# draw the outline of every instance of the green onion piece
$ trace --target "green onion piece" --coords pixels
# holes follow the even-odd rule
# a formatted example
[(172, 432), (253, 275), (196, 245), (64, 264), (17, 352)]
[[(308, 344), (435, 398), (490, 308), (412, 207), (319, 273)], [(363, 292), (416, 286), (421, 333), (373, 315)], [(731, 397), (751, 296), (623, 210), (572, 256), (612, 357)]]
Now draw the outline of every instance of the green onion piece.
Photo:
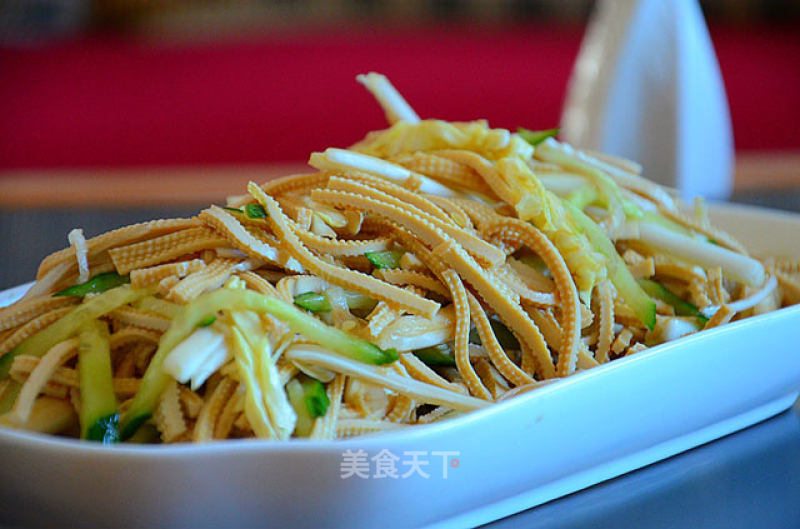
[(207, 327), (213, 324), (216, 320), (216, 316), (211, 315), (204, 319), (199, 322), (198, 322), (197, 326), (200, 327)]
[(305, 405), (311, 417), (316, 418), (324, 416), (329, 408), (330, 401), (325, 390), (325, 386), (319, 380), (303, 374), (299, 374), (297, 378), (302, 386), (304, 391), (304, 397)]
[(266, 211), (262, 205), (258, 204), (248, 204), (244, 206), (244, 211), (246, 215), (250, 218), (265, 218), (268, 216)]
[(675, 310), (676, 315), (683, 316), (691, 316), (700, 319), (704, 325), (708, 320), (699, 310), (697, 306), (689, 302), (684, 300), (669, 290), (663, 285), (655, 281), (647, 279), (639, 279), (638, 283), (647, 294), (672, 306)]
[(382, 269), (394, 269), (399, 267), (399, 261), (403, 254), (402, 252), (395, 250), (385, 250), (387, 251), (373, 252), (368, 252), (363, 255), (377, 268)]
[[(328, 312), (332, 310), (329, 299), (325, 293), (321, 293), (310, 291), (296, 295), (293, 302), (300, 307), (315, 313)], [(345, 296), (348, 306), (352, 310), (372, 310), (377, 303), (377, 301), (361, 294), (352, 292), (345, 292)]]
[(555, 137), (559, 132), (559, 128), (554, 128), (537, 131), (530, 130), (522, 127), (518, 127), (517, 132), (524, 140), (533, 146), (535, 146), (541, 143), (551, 137)]
[(122, 438), (129, 438), (151, 415), (171, 377), (163, 369), (164, 358), (196, 328), (197, 323), (221, 310), (239, 311), (244, 310), (270, 314), (288, 325), (291, 330), (318, 344), (323, 344), (334, 352), (357, 361), (377, 365), (393, 363), (399, 356), (395, 349), (383, 350), (368, 341), (353, 336), (342, 330), (326, 325), (315, 317), (281, 300), (252, 291), (223, 288), (200, 296), (191, 303), (183, 307), (161, 339), (158, 347), (143, 377), (139, 388), (122, 420)]
[(95, 419), (91, 424), (87, 430), (82, 436), (85, 440), (96, 441), (106, 444), (118, 443), (120, 441), (119, 428), (119, 413), (114, 413), (109, 415)]
[(345, 291), (345, 296), (348, 306), (352, 310), (360, 310), (371, 311), (377, 304), (377, 300), (356, 292)]
[(106, 324), (98, 320), (83, 324), (80, 331), (79, 340), (78, 367), (81, 395), (80, 417), (81, 437), (88, 440), (99, 441), (105, 444), (119, 442), (119, 419), (116, 396), (114, 392), (109, 335)]
[(656, 321), (655, 303), (642, 288), (630, 272), (611, 241), (602, 229), (583, 212), (567, 201), (562, 201), (563, 206), (568, 210), (576, 224), (581, 228), (591, 244), (608, 259), (608, 276), (627, 305), (631, 308), (638, 319), (650, 330), (654, 328)]
[(72, 286), (53, 294), (55, 296), (62, 296), (83, 297), (90, 293), (101, 293), (111, 289), (130, 282), (129, 276), (124, 276), (120, 275), (115, 272), (100, 274), (83, 283)]
[(243, 213), (242, 209), (224, 206), (223, 205), (222, 209), (235, 213), (241, 214)]
[(452, 343), (444, 343), (411, 351), (413, 354), (428, 366), (450, 366), (455, 367), (456, 365), (452, 350)]
[(23, 354), (39, 357), (43, 356), (51, 347), (73, 335), (82, 325), (110, 312), (121, 306), (134, 301), (151, 293), (150, 289), (135, 289), (128, 285), (122, 285), (86, 300), (60, 319), (27, 339), (0, 358), (0, 380), (6, 378), (14, 357)]
[(294, 297), (294, 304), (309, 311), (314, 313), (323, 312), (328, 312), (332, 310), (332, 308), (326, 294), (310, 291), (298, 295)]

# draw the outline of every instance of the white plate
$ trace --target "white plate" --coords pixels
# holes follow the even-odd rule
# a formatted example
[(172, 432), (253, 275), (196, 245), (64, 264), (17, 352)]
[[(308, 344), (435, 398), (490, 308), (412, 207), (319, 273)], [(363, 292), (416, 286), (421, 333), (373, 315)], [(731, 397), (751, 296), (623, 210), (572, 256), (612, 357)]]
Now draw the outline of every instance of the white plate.
[[(800, 355), (796, 350), (800, 305), (741, 321), (619, 360), (482, 411), (436, 425), (412, 428), (403, 432), (338, 442), (297, 442), (229, 441), (196, 446), (99, 446), (95, 444), (0, 429), (0, 522), (48, 525), (203, 527), (468, 527), (503, 517), (665, 458), (763, 420), (791, 406), (800, 389)], [(757, 251), (792, 255), (800, 245), (800, 216), (735, 206), (717, 206), (712, 209), (716, 221)], [(343, 452), (364, 450), (371, 459), (382, 451), (395, 461), (399, 477), (376, 478), (377, 462), (368, 460), (368, 477), (342, 478)], [(413, 456), (406, 452), (417, 452), (427, 479), (416, 473), (404, 478)], [(445, 456), (433, 452), (456, 452)]]

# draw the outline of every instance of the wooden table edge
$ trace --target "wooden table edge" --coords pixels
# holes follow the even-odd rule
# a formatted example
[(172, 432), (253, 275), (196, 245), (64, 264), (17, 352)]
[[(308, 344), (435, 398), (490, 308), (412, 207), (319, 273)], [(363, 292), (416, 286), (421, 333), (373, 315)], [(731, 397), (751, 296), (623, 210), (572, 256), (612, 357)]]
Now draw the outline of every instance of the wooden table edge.
[[(0, 208), (86, 207), (94, 208), (221, 204), (230, 195), (245, 194), (248, 181), (260, 183), (282, 176), (314, 171), (300, 162), (263, 165), (248, 165), (197, 167), (41, 170), (12, 170), (0, 171)], [(800, 151), (776, 152), (758, 152), (738, 153), (735, 165), (735, 188), (736, 192), (754, 190), (779, 190), (800, 186)]]

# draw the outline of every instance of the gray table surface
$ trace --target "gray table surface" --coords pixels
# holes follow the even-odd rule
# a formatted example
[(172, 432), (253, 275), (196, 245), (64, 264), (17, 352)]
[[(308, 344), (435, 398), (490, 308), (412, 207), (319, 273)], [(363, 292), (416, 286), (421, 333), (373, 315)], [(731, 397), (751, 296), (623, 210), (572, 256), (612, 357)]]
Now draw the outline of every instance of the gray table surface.
[(566, 528), (575, 529), (636, 528), (746, 529), (787, 529), (800, 527), (800, 401), (790, 410), (746, 429), (660, 462), (485, 526), (500, 529), (531, 527), (546, 529)]
[[(739, 432), (671, 458), (496, 522), (489, 526), (500, 528), (522, 527), (587, 529), (592, 528), (757, 528), (800, 528), (800, 403), (777, 416)], [(73, 227), (82, 227), (88, 237), (122, 225), (152, 219), (194, 215), (200, 208), (200, 207), (72, 210), (68, 209), (0, 209), (0, 285), (2, 289), (32, 280), (39, 262), (45, 255), (66, 246), (66, 233)], [(733, 201), (800, 212), (800, 189), (773, 191), (752, 191), (735, 195)]]
[(0, 253), (3, 257), (0, 261), (0, 291), (33, 280), (40, 261), (49, 254), (68, 246), (67, 235), (72, 228), (82, 228), (87, 238), (133, 223), (160, 218), (188, 217), (196, 214), (205, 206), (199, 205), (195, 207), (186, 207), (174, 208), (167, 207), (147, 208), (86, 209), (50, 208), (0, 209)]

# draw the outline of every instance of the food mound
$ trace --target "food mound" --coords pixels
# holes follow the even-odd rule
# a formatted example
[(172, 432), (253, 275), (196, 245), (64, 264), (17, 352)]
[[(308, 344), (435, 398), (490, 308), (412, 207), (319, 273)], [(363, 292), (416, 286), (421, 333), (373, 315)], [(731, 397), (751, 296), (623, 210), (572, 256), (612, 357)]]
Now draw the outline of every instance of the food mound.
[(461, 123), (420, 119), (384, 76), (372, 73), (358, 78), (377, 98), (391, 124), (347, 149), (332, 148), (310, 155), (311, 172), (247, 186), (247, 195), (230, 198), (225, 207), (213, 205), (193, 218), (157, 220), (125, 227), (86, 240), (79, 229), (69, 233), (70, 246), (45, 258), (24, 298), (0, 312), (0, 422), (6, 426), (109, 442), (181, 442), (250, 437), (277, 440), (294, 438), (337, 439), (437, 422), (469, 412), (662, 343), (795, 302), (800, 292), (797, 262), (753, 259), (735, 239), (711, 225), (702, 200), (690, 211), (681, 208), (667, 191), (641, 177), (638, 164), (612, 156), (577, 150), (553, 139), (557, 131), (491, 129), (485, 121)]

